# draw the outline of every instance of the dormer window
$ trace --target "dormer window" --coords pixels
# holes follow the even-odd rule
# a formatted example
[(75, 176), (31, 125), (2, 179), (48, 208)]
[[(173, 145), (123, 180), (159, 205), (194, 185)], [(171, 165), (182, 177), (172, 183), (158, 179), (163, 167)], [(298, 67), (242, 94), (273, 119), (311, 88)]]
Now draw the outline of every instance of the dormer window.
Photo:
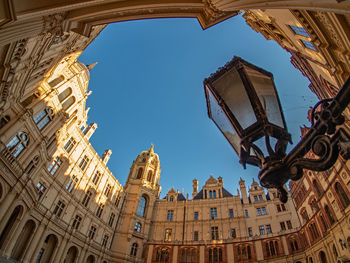
[(170, 196), (169, 201), (172, 202), (174, 201), (174, 197), (172, 196)]
[(215, 198), (216, 198), (216, 190), (210, 190), (209, 193), (209, 197), (210, 199)]

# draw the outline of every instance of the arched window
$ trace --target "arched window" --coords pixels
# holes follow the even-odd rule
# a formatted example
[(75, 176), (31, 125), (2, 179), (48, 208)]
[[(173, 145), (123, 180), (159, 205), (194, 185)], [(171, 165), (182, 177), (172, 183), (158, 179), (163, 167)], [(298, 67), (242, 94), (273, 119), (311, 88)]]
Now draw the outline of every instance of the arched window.
[(211, 263), (222, 262), (223, 260), (222, 248), (218, 248), (214, 247), (216, 248), (209, 248), (209, 263)]
[(209, 192), (209, 197), (210, 199), (214, 197), (213, 196), (211, 189)]
[(141, 179), (143, 171), (143, 168), (139, 168), (137, 174), (136, 179)]
[(333, 245), (332, 250), (333, 248), (333, 254), (335, 258), (336, 261), (338, 257), (338, 253), (336, 248), (334, 244)]
[(313, 183), (314, 187), (317, 193), (318, 197), (321, 197), (323, 190), (322, 192), (321, 188), (316, 180), (314, 178)]
[(133, 243), (131, 248), (130, 255), (131, 256), (132, 256), (136, 257), (137, 253), (138, 244), (137, 243)]
[(329, 220), (329, 221), (331, 224), (332, 226), (335, 222), (335, 218), (334, 220), (333, 214), (329, 207), (328, 206), (327, 204), (325, 207), (325, 211)]
[(72, 89), (69, 87), (67, 88), (62, 92), (58, 95), (58, 98), (61, 103), (70, 95), (72, 94)]
[(153, 175), (152, 171), (150, 171), (148, 172), (147, 181), (151, 182), (152, 180), (152, 175)]
[(69, 97), (62, 105), (62, 109), (64, 110), (67, 110), (73, 105), (75, 101), (75, 97), (73, 96)]
[(18, 132), (18, 134), (12, 138), (6, 146), (7, 148), (16, 159), (22, 151), (28, 146), (28, 143), (29, 139), (26, 133), (21, 131), (22, 132)]
[(64, 80), (64, 78), (62, 75), (52, 80), (48, 83), (52, 88), (56, 86)]
[(338, 196), (341, 202), (343, 208), (345, 209), (350, 203), (349, 199), (343, 188), (339, 182), (338, 181), (335, 185), (335, 189)]
[(171, 195), (169, 201), (172, 202), (174, 201), (174, 197), (172, 196)]
[(53, 112), (51, 108), (49, 107), (47, 107), (40, 112), (34, 117), (34, 121), (36, 124), (39, 130), (42, 130), (53, 118)]
[(213, 193), (213, 198), (216, 198), (216, 190), (214, 190)]
[(141, 198), (140, 198), (137, 210), (137, 215), (143, 217), (145, 217), (146, 208), (147, 202), (147, 198), (146, 200), (145, 196), (141, 196)]
[(156, 262), (165, 263), (169, 262), (169, 252), (167, 248), (157, 248), (156, 257)]
[(320, 251), (319, 254), (319, 256), (321, 263), (327, 263), (326, 255), (324, 251)]

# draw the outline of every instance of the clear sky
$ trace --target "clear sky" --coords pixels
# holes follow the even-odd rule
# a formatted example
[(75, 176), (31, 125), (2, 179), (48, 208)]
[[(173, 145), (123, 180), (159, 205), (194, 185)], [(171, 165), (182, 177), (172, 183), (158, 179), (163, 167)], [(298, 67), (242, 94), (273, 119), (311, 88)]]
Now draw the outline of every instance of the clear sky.
[(192, 191), (192, 180), (197, 177), (200, 189), (211, 174), (215, 177), (223, 177), (224, 187), (232, 193), (236, 195), (240, 176), (244, 179), (247, 185), (251, 184), (253, 178), (257, 179), (258, 169), (251, 166), (244, 170), (238, 161), (237, 155), (212, 121), (208, 118), (204, 93), (203, 80), (236, 55), (273, 73), (289, 131), (292, 135), (294, 146), (300, 139), (300, 126), (308, 123), (306, 116), (309, 106), (313, 106), (318, 100), (308, 89), (309, 82), (290, 62), (290, 55), (273, 41), (268, 41), (249, 27), (241, 16), (237, 16), (203, 31), (196, 19), (158, 19), (123, 22), (108, 25), (96, 40), (84, 51), (79, 60), (85, 64), (98, 63), (91, 71), (89, 90), (93, 91), (86, 102), (91, 109), (89, 113), (89, 122), (97, 122), (98, 128), (90, 141), (101, 157), (105, 149), (111, 149), (113, 153), (108, 164), (110, 169), (121, 183), (125, 183), (133, 161), (141, 151), (146, 150), (153, 144), (159, 156), (162, 169), (160, 183), (162, 187), (161, 198), (173, 187), (191, 195)]

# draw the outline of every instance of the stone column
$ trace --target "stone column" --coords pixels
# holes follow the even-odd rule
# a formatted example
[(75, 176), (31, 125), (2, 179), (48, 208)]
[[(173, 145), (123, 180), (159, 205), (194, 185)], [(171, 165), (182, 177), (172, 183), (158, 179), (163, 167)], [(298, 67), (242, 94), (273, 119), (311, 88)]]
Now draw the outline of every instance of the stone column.
[(63, 235), (61, 243), (59, 245), (56, 250), (57, 251), (56, 255), (53, 256), (53, 258), (52, 262), (58, 262), (63, 261), (61, 260), (65, 257), (64, 252), (65, 252), (68, 241), (68, 239), (64, 236)]
[[(34, 254), (36, 251), (37, 246), (41, 244), (39, 242), (42, 238), (42, 236), (45, 228), (43, 224), (40, 224), (34, 234), (34, 236), (27, 250), (23, 259), (23, 263), (28, 263), (34, 261), (37, 254)], [(32, 261), (30, 260), (33, 259)]]
[(227, 258), (227, 262), (232, 262), (232, 263), (236, 262), (234, 260), (233, 245), (232, 244), (228, 244), (226, 247)]
[(286, 255), (289, 255), (289, 251), (287, 243), (286, 238), (287, 237), (283, 236), (282, 236), (281, 240), (282, 238), (282, 243), (284, 251)]
[(201, 263), (205, 263), (205, 248), (204, 246), (200, 246), (199, 258), (199, 262)]
[(147, 261), (145, 262), (150, 263), (152, 262), (153, 250), (153, 245), (149, 245), (148, 248), (148, 252)]
[(173, 263), (177, 262), (178, 248), (178, 246), (174, 246), (173, 249), (173, 253), (172, 262), (175, 262)]

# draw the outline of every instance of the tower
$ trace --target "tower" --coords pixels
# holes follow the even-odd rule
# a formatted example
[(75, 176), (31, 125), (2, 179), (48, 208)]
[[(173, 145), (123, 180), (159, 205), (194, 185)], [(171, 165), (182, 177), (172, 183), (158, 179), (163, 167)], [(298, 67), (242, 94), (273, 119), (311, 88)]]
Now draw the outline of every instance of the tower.
[(130, 169), (129, 175), (125, 187), (124, 186), (126, 195), (121, 213), (120, 225), (117, 229), (118, 233), (115, 237), (114, 242), (112, 246), (112, 250), (116, 255), (118, 259), (130, 261), (141, 260), (144, 247), (149, 235), (151, 218), (152, 218), (155, 201), (159, 198), (161, 188), (158, 183), (160, 176), (160, 164), (158, 155), (154, 151), (154, 146), (152, 145), (149, 150), (141, 152), (134, 161)]

